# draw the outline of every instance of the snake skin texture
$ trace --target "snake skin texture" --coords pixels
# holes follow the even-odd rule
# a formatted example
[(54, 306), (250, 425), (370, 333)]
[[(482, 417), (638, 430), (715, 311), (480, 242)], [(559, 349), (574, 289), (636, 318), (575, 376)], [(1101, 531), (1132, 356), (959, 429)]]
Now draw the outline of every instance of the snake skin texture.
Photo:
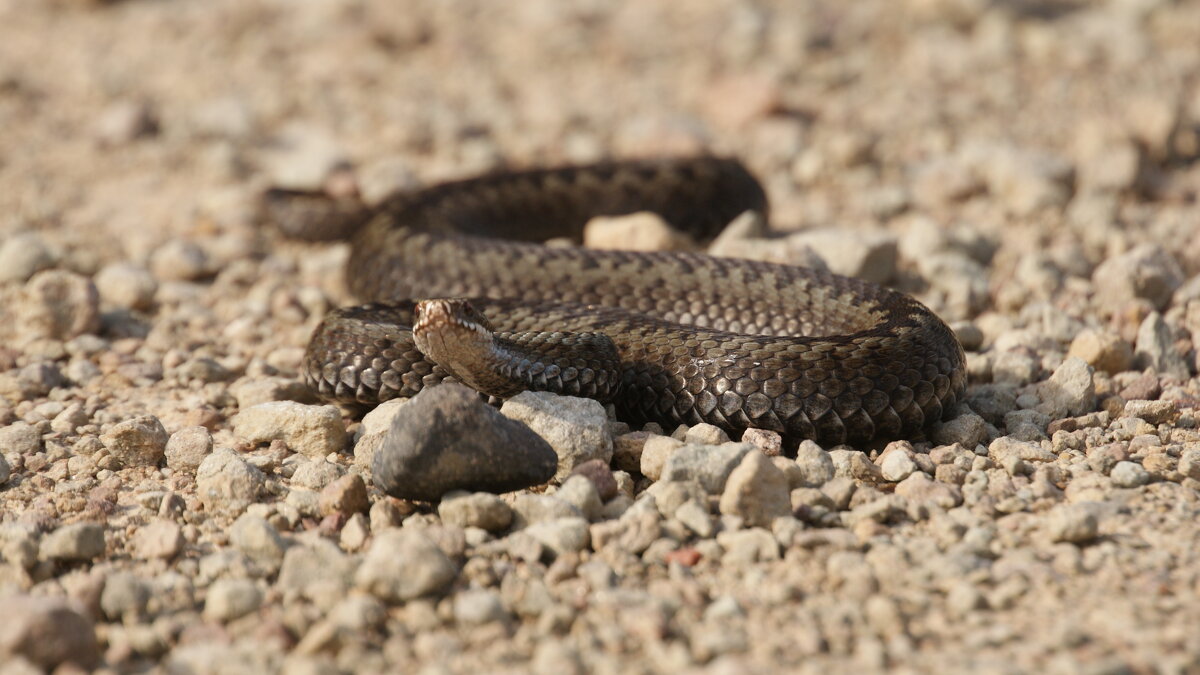
[[(951, 416), (966, 387), (964, 353), (954, 333), (931, 311), (907, 295), (863, 281), (813, 269), (681, 252), (632, 252), (535, 244), (551, 237), (578, 238), (589, 217), (651, 210), (703, 242), (746, 209), (766, 213), (766, 198), (760, 184), (736, 160), (707, 157), (502, 173), (394, 195), (375, 208), (277, 190), (266, 195), (267, 214), (293, 235), (327, 240), (353, 231), (347, 279), (353, 293), (372, 304), (333, 311), (316, 331), (306, 354), (306, 379), (321, 396), (333, 401), (371, 403), (408, 395), (455, 375), (453, 365), (440, 366), (418, 350), (413, 338), (416, 299), (466, 298), (508, 350), (504, 375), (520, 382), (500, 396), (528, 387), (614, 402), (619, 417), (631, 423), (656, 421), (669, 430), (678, 424), (712, 423), (737, 436), (748, 427), (779, 431), (790, 445), (807, 438), (824, 445), (864, 444), (916, 436), (934, 422)], [(581, 352), (579, 334), (607, 336), (616, 351)]]

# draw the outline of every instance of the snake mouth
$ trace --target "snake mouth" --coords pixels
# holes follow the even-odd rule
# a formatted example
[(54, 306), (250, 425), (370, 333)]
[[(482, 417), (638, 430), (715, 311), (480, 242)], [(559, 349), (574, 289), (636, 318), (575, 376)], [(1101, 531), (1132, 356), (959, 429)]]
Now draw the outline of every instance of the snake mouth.
[(483, 337), (490, 337), (492, 330), (485, 317), (466, 299), (431, 299), (418, 302), (416, 306), (416, 320), (413, 326), (414, 333), (449, 327), (456, 327), (472, 331)]

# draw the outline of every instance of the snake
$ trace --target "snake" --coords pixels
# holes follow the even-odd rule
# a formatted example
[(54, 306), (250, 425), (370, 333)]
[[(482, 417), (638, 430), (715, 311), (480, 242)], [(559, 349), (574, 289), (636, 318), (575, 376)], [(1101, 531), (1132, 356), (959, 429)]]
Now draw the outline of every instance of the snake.
[(363, 304), (330, 311), (315, 329), (303, 361), (304, 379), (320, 398), (337, 403), (373, 405), (396, 397), (410, 397), (442, 381), (457, 381), (499, 401), (526, 391), (545, 391), (611, 403), (618, 419), (632, 425), (652, 422), (669, 431), (680, 425), (713, 424), (736, 439), (748, 429), (772, 430), (791, 446), (808, 439), (826, 447), (922, 438), (933, 424), (953, 417), (966, 387), (965, 355), (955, 333), (932, 311), (905, 293), (817, 268), (715, 256), (698, 252), (602, 250), (577, 245), (590, 218), (648, 211), (700, 242), (711, 241), (732, 219), (749, 210), (767, 217), (768, 201), (761, 183), (734, 157), (700, 156), (502, 171), (395, 192), (372, 206), (350, 196), (273, 188), (264, 193), (264, 211), (290, 238), (350, 241), (346, 285)]

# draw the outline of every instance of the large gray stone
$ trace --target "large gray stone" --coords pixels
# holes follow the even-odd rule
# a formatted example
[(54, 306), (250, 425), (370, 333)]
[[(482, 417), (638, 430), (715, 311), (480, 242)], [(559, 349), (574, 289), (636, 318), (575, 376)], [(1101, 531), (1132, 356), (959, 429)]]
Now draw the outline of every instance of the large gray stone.
[(558, 457), (545, 440), (525, 425), (505, 417), (482, 401), (477, 393), (461, 385), (445, 383), (422, 391), (396, 413), (384, 444), (376, 453), (373, 460), (374, 483), (387, 493), (398, 498), (432, 501), (453, 490), (501, 493), (544, 483), (553, 477), (558, 466)]

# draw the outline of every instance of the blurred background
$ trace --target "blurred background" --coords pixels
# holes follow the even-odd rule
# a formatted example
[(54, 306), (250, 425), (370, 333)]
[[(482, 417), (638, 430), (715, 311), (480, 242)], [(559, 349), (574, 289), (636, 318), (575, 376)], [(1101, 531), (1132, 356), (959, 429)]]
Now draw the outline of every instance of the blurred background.
[[(812, 247), (827, 260), (859, 256), (862, 264), (831, 262), (836, 270), (909, 287), (953, 320), (1049, 297), (1072, 277), (1087, 279), (1100, 261), (1149, 239), (1172, 248), (1187, 278), (1200, 270), (1196, 199), (1200, 183), (1200, 2), (1161, 0), (1022, 2), (1007, 0), (711, 0), (706, 2), (565, 0), (501, 3), (476, 0), (392, 2), (365, 0), (59, 1), (0, 0), (0, 232), (39, 231), (76, 270), (90, 274), (112, 259), (146, 260), (173, 239), (199, 241), (208, 273), (260, 246), (252, 216), (253, 199), (266, 184), (316, 189), (340, 180), (373, 202), (392, 190), (497, 168), (708, 151), (742, 157), (768, 186), (776, 230), (816, 230), (812, 238), (787, 242)], [(771, 255), (804, 259), (786, 246)]]

